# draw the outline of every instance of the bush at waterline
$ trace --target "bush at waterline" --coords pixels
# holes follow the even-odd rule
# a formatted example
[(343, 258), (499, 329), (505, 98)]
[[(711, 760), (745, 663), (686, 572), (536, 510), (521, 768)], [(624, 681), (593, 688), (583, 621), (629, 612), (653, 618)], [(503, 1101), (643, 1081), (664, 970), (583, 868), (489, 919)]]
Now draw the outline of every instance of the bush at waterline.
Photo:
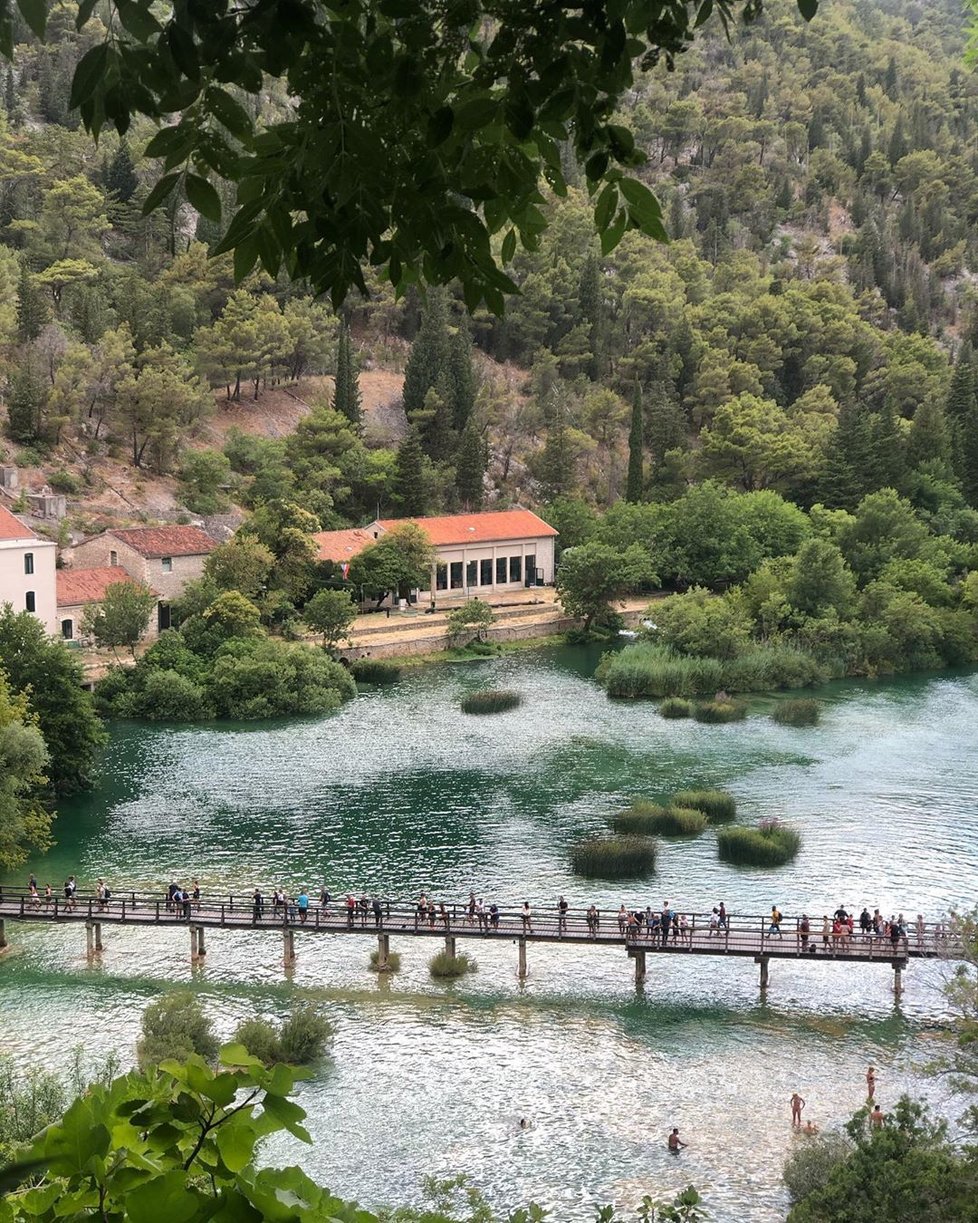
[(796, 830), (776, 820), (763, 821), (755, 828), (741, 827), (722, 828), (717, 835), (719, 859), (733, 864), (770, 867), (783, 865), (794, 859), (800, 849), (801, 837)]
[(701, 723), (720, 724), (743, 720), (747, 713), (746, 703), (728, 698), (699, 703), (694, 710), (694, 718)]
[(771, 716), (774, 721), (781, 724), (793, 726), (810, 726), (815, 725), (819, 722), (821, 710), (820, 702), (813, 699), (793, 699), (779, 702), (773, 711)]
[(657, 854), (657, 843), (653, 838), (637, 835), (615, 835), (590, 838), (575, 845), (571, 852), (571, 865), (575, 873), (589, 878), (612, 879), (639, 878), (654, 872)]
[(674, 793), (671, 800), (672, 804), (678, 807), (687, 808), (702, 812), (710, 823), (721, 823), (733, 820), (736, 814), (736, 801), (733, 795), (725, 791), (717, 789), (705, 789), (701, 790), (684, 790)]
[(368, 684), (380, 686), (393, 684), (401, 678), (401, 668), (396, 664), (387, 660), (368, 658), (362, 658), (354, 661), (350, 667), (354, 678), (358, 684)]
[(694, 837), (700, 835), (707, 825), (707, 817), (702, 811), (680, 806), (663, 807), (652, 803), (639, 801), (616, 815), (611, 822), (614, 832), (623, 835), (678, 837)]
[(489, 714), (507, 711), (521, 705), (523, 697), (520, 693), (508, 690), (482, 690), (468, 694), (462, 699), (461, 706), (462, 711), (468, 714)]
[(679, 719), (690, 718), (693, 713), (693, 704), (687, 699), (676, 697), (671, 697), (664, 700), (659, 707), (659, 712), (664, 718), (673, 719)]
[(429, 964), (429, 970), (433, 977), (443, 979), (455, 979), (477, 970), (477, 965), (473, 958), (464, 953), (451, 954), (446, 949), (434, 955)]

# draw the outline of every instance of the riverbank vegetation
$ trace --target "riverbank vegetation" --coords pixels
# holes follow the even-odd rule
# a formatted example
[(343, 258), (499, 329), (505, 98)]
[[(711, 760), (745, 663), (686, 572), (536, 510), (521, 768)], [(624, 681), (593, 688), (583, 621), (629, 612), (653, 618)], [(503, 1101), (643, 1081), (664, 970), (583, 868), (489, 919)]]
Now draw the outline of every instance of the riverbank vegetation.
[(719, 829), (717, 835), (718, 852), (720, 860), (737, 865), (771, 867), (784, 865), (795, 858), (801, 846), (801, 837), (797, 830), (775, 819), (763, 820), (757, 827), (733, 826)]
[(316, 1007), (308, 1004), (295, 1007), (287, 1017), (278, 1024), (260, 1017), (252, 1017), (243, 1021), (234, 1032), (233, 1042), (243, 1046), (254, 1057), (269, 1067), (282, 1063), (295, 1066), (307, 1066), (321, 1058), (333, 1033), (332, 1026)]
[(516, 691), (495, 689), (497, 690), (481, 690), (466, 694), (462, 699), (460, 707), (465, 714), (490, 714), (508, 711), (519, 706), (523, 699), (522, 695)]
[(640, 878), (654, 872), (657, 856), (657, 843), (652, 837), (639, 835), (610, 835), (585, 839), (571, 848), (571, 865), (574, 872), (584, 877), (610, 880)]
[(619, 835), (661, 836), (669, 838), (688, 838), (697, 836), (705, 830), (708, 820), (703, 812), (679, 805), (661, 806), (646, 801), (636, 801), (631, 807), (615, 815), (611, 821), (612, 830)]
[(676, 806), (693, 809), (704, 813), (711, 824), (731, 822), (736, 816), (736, 801), (733, 795), (726, 791), (717, 789), (707, 789), (693, 790), (679, 790), (672, 795), (671, 802)]
[(686, 719), (692, 717), (693, 711), (692, 701), (677, 697), (669, 697), (659, 705), (659, 712), (662, 717), (675, 720)]
[(698, 722), (717, 724), (739, 721), (743, 720), (747, 714), (747, 703), (726, 696), (718, 697), (711, 701), (697, 703), (694, 708), (694, 717)]
[(402, 674), (402, 669), (397, 663), (381, 659), (361, 658), (354, 661), (351, 665), (351, 674), (358, 685), (363, 684), (375, 686), (388, 686), (398, 682)]
[(792, 699), (780, 701), (776, 704), (771, 715), (773, 720), (780, 724), (792, 726), (812, 726), (818, 724), (821, 714), (821, 702), (811, 699)]

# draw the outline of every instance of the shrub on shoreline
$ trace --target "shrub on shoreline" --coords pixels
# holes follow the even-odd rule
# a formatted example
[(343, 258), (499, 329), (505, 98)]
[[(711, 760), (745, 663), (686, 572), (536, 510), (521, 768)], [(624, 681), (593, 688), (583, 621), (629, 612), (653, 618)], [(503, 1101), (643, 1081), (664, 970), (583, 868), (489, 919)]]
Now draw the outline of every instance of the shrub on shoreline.
[(675, 838), (700, 836), (707, 824), (707, 816), (701, 811), (679, 805), (664, 807), (649, 802), (637, 801), (629, 808), (617, 814), (611, 822), (612, 830), (619, 835), (627, 835), (675, 837)]
[(380, 686), (396, 683), (401, 677), (401, 668), (397, 664), (383, 659), (362, 658), (354, 661), (351, 666), (352, 675), (358, 684), (362, 683)]
[(659, 707), (659, 712), (662, 717), (670, 719), (679, 719), (690, 718), (693, 713), (693, 704), (687, 699), (676, 697), (669, 697), (663, 701)]
[(694, 717), (698, 722), (713, 724), (727, 723), (742, 720), (746, 717), (747, 709), (746, 703), (726, 698), (700, 703), (695, 707)]
[(738, 865), (749, 865), (767, 867), (783, 865), (794, 859), (800, 849), (801, 837), (796, 830), (776, 820), (767, 820), (752, 828), (739, 826), (720, 829), (717, 836), (719, 860)]
[(433, 977), (441, 979), (457, 979), (469, 973), (477, 971), (477, 966), (475, 960), (465, 953), (457, 953), (453, 955), (445, 949), (435, 954), (429, 963), (429, 971)]
[(732, 821), (736, 814), (736, 801), (733, 795), (725, 791), (717, 789), (705, 789), (701, 790), (684, 790), (674, 793), (671, 800), (673, 805), (702, 812), (710, 823), (722, 823)]
[(522, 695), (518, 692), (507, 690), (480, 690), (466, 695), (461, 702), (461, 708), (464, 713), (471, 714), (489, 714), (507, 711), (519, 706), (522, 702)]
[(609, 696), (628, 699), (705, 696), (718, 691), (749, 692), (799, 688), (824, 683), (830, 678), (829, 671), (808, 652), (789, 645), (759, 645), (750, 647), (737, 657), (724, 660), (712, 657), (684, 655), (667, 645), (639, 642), (604, 658), (595, 673), (595, 678), (604, 685)]
[(810, 726), (815, 725), (819, 722), (821, 711), (821, 704), (815, 699), (793, 699), (779, 702), (775, 707), (771, 715), (773, 720), (780, 724), (794, 726)]
[(576, 844), (571, 850), (571, 865), (575, 873), (588, 878), (611, 879), (639, 878), (654, 872), (657, 855), (657, 842), (650, 837), (635, 835), (614, 835), (589, 838)]

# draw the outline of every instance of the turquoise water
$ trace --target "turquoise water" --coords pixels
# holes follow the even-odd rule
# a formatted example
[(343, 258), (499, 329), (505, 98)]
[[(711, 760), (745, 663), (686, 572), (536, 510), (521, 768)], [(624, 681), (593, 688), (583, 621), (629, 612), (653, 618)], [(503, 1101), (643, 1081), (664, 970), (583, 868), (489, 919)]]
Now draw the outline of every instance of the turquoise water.
[[(825, 912), (841, 903), (936, 916), (974, 900), (978, 875), (978, 778), (973, 767), (978, 678), (944, 677), (833, 686), (819, 728), (793, 729), (770, 721), (770, 702), (756, 701), (747, 722), (722, 727), (662, 720), (652, 705), (610, 703), (590, 677), (596, 657), (584, 651), (552, 650), (417, 671), (391, 690), (368, 693), (332, 717), (243, 727), (114, 727), (101, 790), (63, 816), (53, 854), (31, 866), (56, 886), (69, 871), (123, 888), (161, 888), (171, 878), (198, 877), (205, 892), (302, 885), (462, 900), (470, 889), (500, 903), (553, 904), (562, 891), (574, 905), (618, 906), (621, 900), (702, 910), (723, 899), (733, 912)], [(899, 1008), (894, 1007), (890, 969), (772, 962), (770, 991), (762, 1002), (751, 961), (652, 959), (644, 989), (637, 993), (624, 950), (529, 947), (530, 978), (521, 985), (509, 941), (478, 948), (479, 973), (447, 988), (426, 973), (432, 944), (404, 944), (402, 973), (380, 982), (365, 968), (371, 940), (297, 937), (298, 963), (287, 978), (275, 935), (212, 932), (206, 966), (191, 970), (187, 933), (108, 929), (101, 963), (86, 965), (81, 928), (20, 927), (18, 954), (0, 963), (0, 1048), (61, 1066), (76, 1043), (131, 1058), (141, 1007), (170, 981), (192, 982), (224, 1036), (248, 1013), (282, 1015), (295, 994), (321, 998), (337, 1029), (330, 1062), (299, 1090), (316, 1143), (308, 1150), (288, 1139), (268, 1147), (269, 1159), (300, 1160), (315, 1177), (368, 1204), (419, 1198), (422, 1176), (466, 1170), (500, 1206), (536, 1198), (569, 1223), (589, 1219), (593, 1201), (631, 1202), (696, 1183), (720, 1220), (784, 1218), (780, 1165), (793, 1143), (786, 1100), (797, 1088), (822, 1126), (842, 1121), (861, 1101), (865, 1065), (875, 1062), (883, 1104), (908, 1087), (945, 1104), (917, 1068), (943, 1039), (942, 966), (912, 964)], [(592, 885), (568, 874), (567, 848), (630, 799), (699, 784), (726, 786), (736, 794), (744, 821), (777, 814), (797, 824), (805, 840), (796, 862), (775, 872), (728, 867), (717, 860), (714, 836), (662, 845), (656, 877), (642, 885)], [(462, 692), (487, 685), (518, 688), (523, 707), (494, 717), (468, 718), (457, 711)], [(691, 1145), (678, 1161), (665, 1152), (664, 1133), (675, 1123)]]

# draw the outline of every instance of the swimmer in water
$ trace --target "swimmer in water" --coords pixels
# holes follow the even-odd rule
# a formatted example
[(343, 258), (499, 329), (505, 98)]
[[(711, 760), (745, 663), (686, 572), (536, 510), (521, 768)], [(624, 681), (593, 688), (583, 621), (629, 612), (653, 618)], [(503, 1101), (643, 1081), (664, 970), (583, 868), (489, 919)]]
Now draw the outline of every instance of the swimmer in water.
[(668, 1150), (678, 1153), (679, 1150), (687, 1146), (679, 1137), (679, 1130), (675, 1126), (668, 1137)]

